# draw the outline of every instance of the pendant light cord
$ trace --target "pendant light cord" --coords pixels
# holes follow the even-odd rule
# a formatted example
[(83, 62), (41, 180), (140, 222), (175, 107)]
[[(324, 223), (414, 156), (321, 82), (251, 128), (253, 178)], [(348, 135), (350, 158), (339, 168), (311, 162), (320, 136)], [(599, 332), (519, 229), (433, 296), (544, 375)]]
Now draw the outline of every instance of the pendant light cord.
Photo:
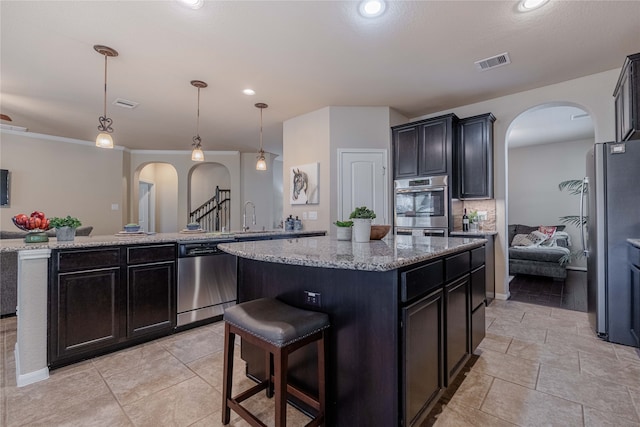
[(199, 135), (199, 126), (200, 108), (200, 89), (198, 86), (197, 103), (197, 135), (196, 135), (199, 141), (200, 138)]
[(108, 55), (104, 54), (105, 60), (105, 69), (104, 76), (105, 81), (104, 88), (104, 104), (103, 102), (104, 115), (105, 119), (107, 116), (106, 112), (107, 94), (107, 63)]
[(262, 154), (263, 150), (263, 108), (260, 108), (260, 151)]

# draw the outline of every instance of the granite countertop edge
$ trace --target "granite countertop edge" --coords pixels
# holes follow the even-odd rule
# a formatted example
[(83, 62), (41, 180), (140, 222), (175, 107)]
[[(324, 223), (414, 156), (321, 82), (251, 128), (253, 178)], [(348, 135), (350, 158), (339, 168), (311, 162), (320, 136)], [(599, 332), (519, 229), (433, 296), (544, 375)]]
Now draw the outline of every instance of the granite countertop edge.
[[(412, 253), (398, 258), (394, 239), (380, 241), (392, 246), (394, 255), (384, 256), (366, 253), (361, 256), (341, 255), (333, 251), (335, 243), (351, 246), (353, 253), (367, 247), (355, 245), (375, 245), (374, 241), (367, 243), (357, 243), (337, 241), (328, 236), (315, 238), (331, 242), (325, 249), (325, 253), (322, 253), (322, 248), (318, 250), (319, 256), (305, 256), (298, 253), (284, 254), (280, 251), (284, 245), (289, 245), (289, 250), (301, 242), (294, 241), (271, 241), (249, 242), (253, 245), (247, 245), (242, 242), (232, 242), (221, 244), (219, 248), (228, 253), (243, 258), (259, 261), (301, 266), (381, 272), (389, 271), (446, 255), (482, 246), (488, 240), (480, 238), (469, 239), (465, 238), (437, 238), (442, 242), (446, 241), (448, 247), (429, 250), (410, 249), (404, 248)], [(341, 259), (341, 257), (351, 258), (353, 259)], [(327, 253), (327, 249), (333, 250)]]
[(630, 238), (626, 240), (635, 247), (640, 248), (640, 238)]
[(124, 245), (166, 243), (179, 243), (193, 241), (226, 241), (239, 239), (244, 240), (273, 236), (289, 236), (294, 237), (311, 233), (327, 233), (327, 230), (310, 230), (292, 231), (270, 230), (257, 232), (239, 232), (221, 233), (217, 232), (207, 233), (160, 233), (144, 235), (126, 235), (122, 236), (114, 235), (78, 236), (72, 241), (58, 242), (56, 238), (49, 238), (49, 242), (35, 243), (25, 243), (23, 239), (0, 239), (0, 252), (13, 252), (25, 250), (48, 249), (66, 249), (92, 247)]
[(485, 230), (481, 231), (470, 231), (466, 232), (462, 231), (453, 231), (448, 235), (453, 236), (463, 236), (467, 237), (480, 236), (494, 236), (498, 234), (498, 232), (494, 230)]

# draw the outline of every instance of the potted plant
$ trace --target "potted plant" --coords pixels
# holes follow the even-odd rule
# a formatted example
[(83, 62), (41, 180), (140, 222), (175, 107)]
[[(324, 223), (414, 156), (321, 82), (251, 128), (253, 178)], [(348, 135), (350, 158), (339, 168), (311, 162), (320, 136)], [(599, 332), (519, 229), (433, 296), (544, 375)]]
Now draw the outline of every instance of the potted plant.
[(337, 227), (337, 240), (351, 241), (352, 237), (352, 231), (353, 221), (349, 220), (347, 221), (337, 221), (334, 223)]
[(366, 242), (370, 241), (371, 225), (372, 220), (376, 218), (374, 211), (364, 206), (360, 207), (356, 207), (354, 211), (350, 215), (349, 219), (353, 219), (354, 237), (355, 242)]
[(49, 219), (49, 226), (56, 229), (56, 237), (58, 241), (73, 241), (75, 236), (76, 229), (81, 225), (81, 221), (77, 218), (69, 216), (63, 218), (57, 217), (53, 217)]

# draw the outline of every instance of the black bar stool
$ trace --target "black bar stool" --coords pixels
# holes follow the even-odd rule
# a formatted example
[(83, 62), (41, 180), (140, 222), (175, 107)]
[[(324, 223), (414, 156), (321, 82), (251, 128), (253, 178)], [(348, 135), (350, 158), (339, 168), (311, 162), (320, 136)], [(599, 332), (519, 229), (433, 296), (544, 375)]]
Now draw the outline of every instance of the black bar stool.
[[(238, 304), (225, 310), (224, 316), (225, 328), (222, 423), (226, 426), (230, 420), (230, 410), (232, 409), (252, 426), (267, 426), (239, 404), (264, 389), (270, 398), (272, 386), (275, 394), (275, 427), (286, 427), (286, 414), (287, 392), (319, 412), (306, 427), (323, 425), (325, 420), (325, 331), (330, 325), (327, 314), (295, 308), (272, 298), (263, 298)], [(234, 397), (231, 397), (235, 334), (245, 341), (265, 350), (265, 358), (267, 379)], [(318, 398), (312, 396), (300, 389), (287, 383), (288, 355), (311, 342), (317, 342), (318, 362)], [(275, 369), (271, 370), (271, 358)]]

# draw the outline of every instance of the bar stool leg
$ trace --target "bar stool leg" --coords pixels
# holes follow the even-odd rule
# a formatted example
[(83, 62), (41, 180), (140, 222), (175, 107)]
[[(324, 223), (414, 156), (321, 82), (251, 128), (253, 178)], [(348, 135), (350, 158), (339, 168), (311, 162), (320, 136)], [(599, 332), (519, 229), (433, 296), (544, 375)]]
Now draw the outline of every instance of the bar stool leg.
[(325, 391), (326, 387), (325, 364), (326, 359), (325, 348), (325, 343), (326, 331), (323, 330), (321, 338), (317, 342), (318, 375), (318, 392), (319, 414), (322, 418), (321, 425), (325, 425), (326, 413), (326, 400)]
[(287, 376), (288, 356), (288, 352), (279, 347), (274, 354), (274, 373), (275, 405), (275, 427), (286, 427), (286, 415), (287, 393)]
[(232, 376), (233, 370), (234, 348), (235, 334), (230, 332), (230, 328), (228, 323), (225, 323), (224, 361), (223, 374), (223, 394), (222, 417), (222, 424), (227, 425), (230, 420), (230, 408), (228, 405), (228, 401), (231, 397), (232, 389)]
[(272, 360), (273, 358), (271, 352), (265, 350), (265, 372), (267, 384), (266, 393), (267, 398), (273, 398), (273, 381)]

